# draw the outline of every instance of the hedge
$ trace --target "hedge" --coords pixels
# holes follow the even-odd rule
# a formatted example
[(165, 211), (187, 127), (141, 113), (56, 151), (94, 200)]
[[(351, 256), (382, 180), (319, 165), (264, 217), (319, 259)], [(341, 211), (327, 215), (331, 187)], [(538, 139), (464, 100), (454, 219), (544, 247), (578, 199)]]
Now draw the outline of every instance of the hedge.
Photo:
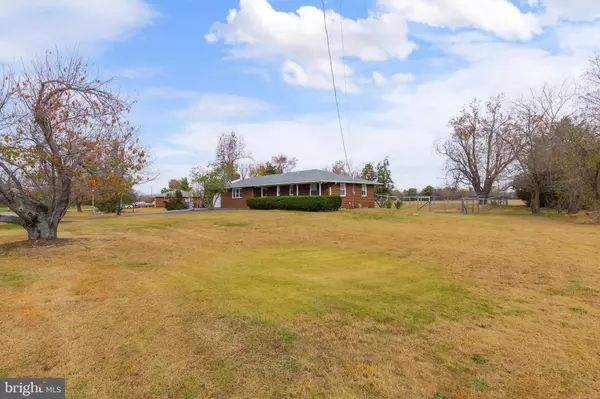
[(281, 196), (279, 197), (272, 197), (250, 198), (246, 200), (248, 207), (252, 209), (269, 210), (273, 209), (305, 211), (311, 212), (332, 211), (338, 210), (342, 204), (342, 198), (338, 196)]

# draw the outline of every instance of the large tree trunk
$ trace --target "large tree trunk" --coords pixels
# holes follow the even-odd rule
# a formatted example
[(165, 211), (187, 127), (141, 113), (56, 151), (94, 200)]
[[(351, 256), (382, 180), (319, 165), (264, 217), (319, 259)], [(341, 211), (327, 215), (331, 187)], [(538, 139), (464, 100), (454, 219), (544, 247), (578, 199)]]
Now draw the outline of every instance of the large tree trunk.
[(531, 195), (530, 203), (531, 211), (533, 214), (539, 214), (540, 212), (540, 202), (541, 190), (538, 184), (536, 186), (532, 192)]
[(26, 225), (24, 226), (28, 233), (28, 240), (49, 239), (56, 239), (57, 237), (58, 221), (52, 222), (54, 221), (40, 220), (36, 224), (32, 225)]

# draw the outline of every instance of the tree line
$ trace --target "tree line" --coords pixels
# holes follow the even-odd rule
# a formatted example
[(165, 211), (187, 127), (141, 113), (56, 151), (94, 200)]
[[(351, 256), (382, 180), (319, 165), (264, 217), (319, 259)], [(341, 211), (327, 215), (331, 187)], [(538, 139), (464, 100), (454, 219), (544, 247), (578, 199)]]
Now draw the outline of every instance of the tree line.
[(503, 94), (492, 97), (484, 103), (474, 100), (463, 108), (458, 115), (449, 121), (451, 132), (447, 139), (437, 143), (437, 151), (446, 158), (446, 172), (455, 187), (461, 184), (471, 186), (479, 198), (487, 198), (493, 190), (505, 190), (512, 187), (530, 208), (532, 213), (540, 213), (541, 207), (550, 207), (562, 211), (574, 213), (584, 210), (594, 212), (600, 211), (600, 57), (591, 60), (588, 70), (577, 82), (566, 82), (558, 86), (546, 84), (515, 101), (508, 102)]

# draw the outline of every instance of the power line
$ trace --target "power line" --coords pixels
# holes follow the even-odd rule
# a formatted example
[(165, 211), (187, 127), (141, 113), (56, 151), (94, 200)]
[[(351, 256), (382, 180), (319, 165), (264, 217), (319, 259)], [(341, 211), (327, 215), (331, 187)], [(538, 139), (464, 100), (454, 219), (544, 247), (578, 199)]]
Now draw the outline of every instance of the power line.
[[(344, 87), (345, 85), (344, 100), (345, 104), (344, 105), (346, 121), (346, 131), (350, 136), (350, 119), (348, 105), (348, 90), (347, 77), (345, 55), (345, 44), (343, 24), (343, 0), (340, 0), (340, 31), (341, 35), (342, 55), (342, 60), (344, 76)], [(352, 153), (351, 147), (349, 141), (349, 149)]]
[(329, 34), (328, 30), (327, 25), (326, 13), (324, 0), (321, 0), (322, 6), (324, 25), (325, 29), (327, 46), (332, 79), (333, 88), (336, 106), (338, 120), (343, 147), (346, 163), (349, 172), (350, 168), (344, 136), (339, 104), (338, 96), (336, 87), (334, 70), (332, 57), (331, 50)]

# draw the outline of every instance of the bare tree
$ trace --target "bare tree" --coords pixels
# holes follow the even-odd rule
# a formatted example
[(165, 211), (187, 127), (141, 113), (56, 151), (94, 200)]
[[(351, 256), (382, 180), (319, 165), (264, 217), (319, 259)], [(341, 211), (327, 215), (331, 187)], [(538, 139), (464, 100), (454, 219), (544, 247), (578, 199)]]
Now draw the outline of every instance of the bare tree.
[(570, 213), (576, 213), (583, 209), (597, 209), (600, 199), (599, 183), (600, 171), (600, 140), (594, 127), (586, 119), (574, 120), (570, 118), (564, 118), (557, 125), (555, 129), (556, 141), (556, 169), (555, 173), (558, 177), (555, 186), (555, 191), (558, 202), (558, 210), (565, 209)]
[(0, 215), (0, 222), (16, 223), (27, 230), (29, 239), (56, 238), (58, 225), (69, 205), (74, 182), (86, 175), (94, 176), (94, 172), (108, 160), (106, 155), (113, 151), (115, 143), (120, 143), (116, 159), (123, 168), (127, 168), (131, 177), (146, 164), (146, 153), (136, 144), (135, 131), (125, 117), (131, 105), (120, 99), (119, 93), (108, 90), (111, 80), (101, 80), (88, 76), (86, 64), (76, 55), (66, 60), (59, 56), (47, 53), (45, 57), (24, 68), (23, 74), (17, 77), (9, 70), (4, 70), (0, 85), (0, 202), (6, 203), (14, 215)]
[(271, 158), (271, 162), (275, 167), (279, 173), (284, 173), (292, 171), (297, 165), (298, 160), (294, 157), (288, 157), (284, 154), (280, 154)]
[(239, 174), (241, 179), (245, 179), (248, 178), (253, 167), (251, 163), (238, 163), (237, 168), (238, 169), (236, 169)]
[(361, 171), (354, 170), (351, 164), (346, 163), (345, 161), (340, 160), (335, 162), (329, 167), (325, 167), (323, 170), (329, 171), (333, 173), (355, 177), (360, 178), (361, 176)]
[(88, 180), (84, 177), (74, 180), (72, 186), (71, 199), (70, 204), (75, 204), (77, 212), (82, 212), (82, 206), (83, 202), (91, 198), (91, 191)]
[(234, 170), (238, 161), (252, 157), (248, 151), (247, 151), (245, 142), (243, 138), (239, 136), (234, 132), (228, 133), (230, 134), (222, 133), (219, 138), (216, 150), (216, 157), (214, 162), (216, 165)]
[(529, 98), (523, 98), (515, 103), (513, 125), (516, 133), (507, 138), (506, 143), (510, 145), (516, 157), (520, 184), (531, 193), (530, 205), (532, 213), (540, 213), (540, 201), (542, 193), (554, 191), (556, 179), (557, 143), (555, 132), (558, 125), (566, 118), (570, 117), (570, 104), (575, 98), (575, 90), (565, 83), (559, 87), (555, 87), (545, 84), (538, 92), (532, 91)]
[(460, 114), (449, 122), (452, 132), (447, 140), (437, 144), (437, 152), (446, 157), (446, 169), (454, 184), (461, 183), (471, 185), (479, 197), (488, 197), (495, 183), (505, 180), (515, 159), (515, 151), (512, 146), (508, 144), (506, 138), (513, 134), (510, 116), (502, 111), (503, 94), (490, 98), (483, 110), (480, 102), (474, 100), (467, 106), (461, 110)]
[(600, 55), (598, 55), (590, 61), (590, 66), (584, 75), (583, 84), (584, 82), (584, 88), (581, 92), (581, 98), (583, 101), (586, 115), (592, 119), (597, 127), (600, 127)]

